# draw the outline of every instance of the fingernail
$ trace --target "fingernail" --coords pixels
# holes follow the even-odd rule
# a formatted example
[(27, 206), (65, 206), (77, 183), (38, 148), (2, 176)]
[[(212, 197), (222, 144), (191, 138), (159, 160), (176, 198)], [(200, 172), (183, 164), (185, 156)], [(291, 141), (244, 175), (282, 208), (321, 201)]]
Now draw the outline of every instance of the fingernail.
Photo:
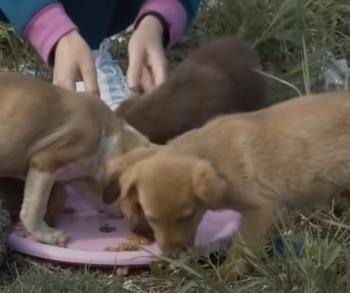
[(134, 87), (129, 87), (128, 92), (129, 90), (129, 97), (136, 97), (141, 95), (142, 93), (143, 92), (141, 87), (140, 86), (136, 86)]

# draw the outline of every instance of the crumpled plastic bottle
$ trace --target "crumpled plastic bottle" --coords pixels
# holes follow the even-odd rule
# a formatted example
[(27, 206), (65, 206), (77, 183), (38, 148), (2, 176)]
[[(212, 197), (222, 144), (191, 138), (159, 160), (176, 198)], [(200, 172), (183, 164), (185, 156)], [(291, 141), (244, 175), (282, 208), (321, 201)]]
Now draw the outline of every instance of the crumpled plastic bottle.
[(347, 61), (345, 58), (337, 59), (331, 52), (327, 52), (326, 57), (326, 61), (322, 69), (322, 78), (324, 85), (324, 90), (344, 90), (348, 82), (350, 75), (350, 69)]
[[(101, 44), (98, 50), (94, 50), (95, 63), (97, 71), (97, 79), (100, 92), (101, 98), (112, 110), (115, 110), (123, 100), (127, 98), (128, 92), (127, 84), (126, 79), (117, 61), (113, 60), (111, 56), (108, 51), (111, 45), (111, 40), (107, 38)], [(76, 91), (84, 91), (85, 89), (83, 82), (76, 82)]]

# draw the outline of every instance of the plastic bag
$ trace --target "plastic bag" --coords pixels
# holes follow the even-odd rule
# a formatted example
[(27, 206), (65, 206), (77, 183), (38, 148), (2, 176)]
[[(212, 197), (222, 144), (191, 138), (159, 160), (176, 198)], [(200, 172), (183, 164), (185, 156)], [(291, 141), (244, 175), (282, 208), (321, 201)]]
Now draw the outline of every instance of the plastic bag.
[(327, 55), (327, 60), (324, 67), (323, 72), (324, 90), (333, 90), (335, 89), (344, 90), (347, 85), (348, 79), (350, 75), (350, 69), (348, 66), (347, 60), (344, 58), (340, 59), (336, 59), (336, 57), (329, 51)]

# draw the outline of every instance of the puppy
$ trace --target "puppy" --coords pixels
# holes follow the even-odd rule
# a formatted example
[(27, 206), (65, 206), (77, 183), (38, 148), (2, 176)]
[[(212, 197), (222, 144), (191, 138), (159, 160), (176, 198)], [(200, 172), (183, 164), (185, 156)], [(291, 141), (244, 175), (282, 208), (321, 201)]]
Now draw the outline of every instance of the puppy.
[(117, 114), (123, 116), (128, 123), (148, 138), (154, 143), (163, 144), (169, 140), (187, 131), (201, 126), (215, 116), (226, 113), (243, 112), (260, 109), (265, 105), (266, 89), (264, 77), (253, 70), (260, 67), (258, 56), (250, 47), (241, 41), (232, 37), (222, 37), (212, 41), (196, 50), (185, 59), (170, 75), (166, 82), (146, 96), (126, 99), (116, 111)]
[(234, 264), (232, 272), (239, 272), (245, 269), (246, 263), (236, 258), (243, 253), (249, 253), (254, 247), (259, 246), (273, 225), (276, 213), (284, 209), (320, 205), (329, 202), (334, 196), (348, 194), (350, 181), (350, 94), (345, 92), (312, 95), (293, 99), (256, 112), (228, 115), (216, 119), (201, 128), (190, 131), (175, 139), (167, 145), (150, 149), (140, 148), (119, 159), (119, 165), (123, 166), (120, 179), (121, 191), (121, 209), (128, 219), (133, 220), (135, 210), (142, 209), (147, 220), (154, 232), (157, 241), (164, 252), (175, 252), (192, 245), (198, 225), (205, 211), (231, 208), (241, 213), (242, 221), (235, 243), (231, 248), (232, 258), (226, 264), (229, 268)]
[[(148, 138), (153, 143), (162, 144), (187, 131), (201, 126), (209, 120), (218, 115), (226, 113), (253, 111), (262, 108), (266, 102), (266, 87), (264, 78), (253, 70), (260, 67), (258, 56), (249, 46), (239, 40), (232, 37), (222, 37), (212, 41), (190, 54), (170, 75), (167, 81), (149, 95), (138, 98), (131, 98), (124, 101), (116, 111), (117, 115), (123, 117), (132, 126)], [(116, 157), (116, 161), (112, 160), (108, 162), (104, 196), (105, 203), (111, 203), (119, 197), (118, 169), (119, 161)], [(152, 233), (140, 209), (130, 223), (132, 231), (151, 238)], [(114, 204), (113, 210), (118, 210), (118, 204)], [(142, 140), (143, 145), (146, 140)], [(133, 143), (133, 147), (138, 145)]]
[[(49, 244), (63, 244), (66, 238), (63, 232), (48, 226), (43, 219), (46, 213), (50, 192), (55, 182), (76, 184), (80, 190), (84, 189), (84, 194), (87, 198), (102, 203), (102, 195), (98, 196), (98, 190), (103, 190), (105, 163), (109, 158), (120, 154), (123, 145), (118, 139), (118, 135), (121, 125), (113, 112), (97, 97), (82, 93), (77, 93), (61, 89), (48, 83), (19, 74), (1, 72), (0, 77), (0, 177), (15, 177), (25, 179), (23, 201), (20, 212), (20, 218), (27, 231), (37, 240)], [(96, 187), (87, 189), (81, 187), (87, 185)], [(131, 127), (125, 128), (124, 132), (128, 132)]]

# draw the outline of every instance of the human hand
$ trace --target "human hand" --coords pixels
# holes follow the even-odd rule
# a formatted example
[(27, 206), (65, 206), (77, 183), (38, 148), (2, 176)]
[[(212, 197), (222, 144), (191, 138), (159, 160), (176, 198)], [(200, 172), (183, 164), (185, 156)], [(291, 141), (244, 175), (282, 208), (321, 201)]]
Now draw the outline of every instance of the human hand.
[(167, 61), (162, 42), (163, 27), (157, 18), (151, 15), (149, 15), (144, 17), (130, 39), (128, 48), (129, 52), (129, 65), (127, 73), (127, 79), (130, 90), (137, 93), (148, 93), (157, 87), (165, 81), (167, 76)]
[(85, 91), (98, 95), (97, 75), (92, 52), (87, 44), (80, 35), (77, 30), (73, 30), (62, 37), (57, 43), (54, 55), (53, 83), (66, 89), (71, 90), (75, 90), (75, 82), (82, 80), (85, 84)]

